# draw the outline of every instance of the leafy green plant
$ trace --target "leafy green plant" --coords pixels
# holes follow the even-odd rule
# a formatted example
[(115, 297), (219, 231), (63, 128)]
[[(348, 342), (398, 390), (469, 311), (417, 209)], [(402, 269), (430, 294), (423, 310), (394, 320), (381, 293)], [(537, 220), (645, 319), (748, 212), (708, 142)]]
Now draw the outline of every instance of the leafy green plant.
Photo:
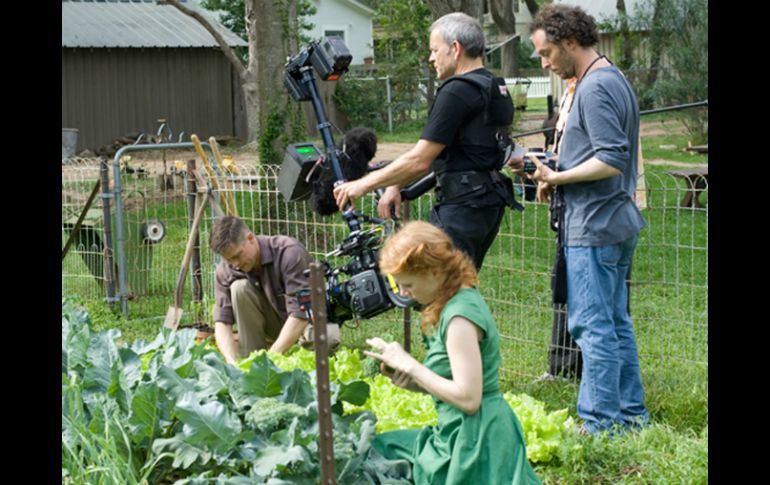
[[(263, 352), (251, 359), (247, 372), (225, 364), (220, 354), (195, 343), (195, 331), (187, 329), (176, 332), (163, 329), (152, 342), (137, 340), (129, 346), (116, 344), (121, 332), (113, 329), (97, 332), (92, 331), (88, 314), (69, 300), (62, 303), (62, 478), (64, 483), (205, 483), (228, 476), (228, 483), (254, 483), (272, 479), (298, 483), (313, 483), (319, 473), (317, 417), (314, 386), (308, 373), (299, 369), (285, 371), (274, 365)], [(374, 474), (388, 475), (388, 464), (363, 465), (374, 430), (374, 415), (364, 412), (347, 416), (333, 415), (337, 483), (361, 483)], [(334, 385), (332, 408), (341, 411), (343, 401), (360, 406), (368, 396), (368, 386), (358, 380)], [(350, 373), (348, 367), (342, 366), (341, 374)]]

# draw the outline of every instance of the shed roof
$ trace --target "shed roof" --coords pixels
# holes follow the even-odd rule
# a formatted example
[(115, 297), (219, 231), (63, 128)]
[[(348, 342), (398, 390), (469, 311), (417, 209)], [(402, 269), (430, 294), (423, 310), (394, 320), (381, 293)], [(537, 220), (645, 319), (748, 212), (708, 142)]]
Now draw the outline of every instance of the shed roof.
[[(125, 48), (178, 47), (218, 47), (216, 40), (203, 26), (171, 5), (161, 5), (154, 2), (118, 2), (62, 1), (62, 47), (93, 47), (97, 48), (118, 47)], [(187, 6), (198, 10), (209, 19), (230, 46), (244, 46), (248, 44), (221, 24), (214, 14), (187, 2)]]

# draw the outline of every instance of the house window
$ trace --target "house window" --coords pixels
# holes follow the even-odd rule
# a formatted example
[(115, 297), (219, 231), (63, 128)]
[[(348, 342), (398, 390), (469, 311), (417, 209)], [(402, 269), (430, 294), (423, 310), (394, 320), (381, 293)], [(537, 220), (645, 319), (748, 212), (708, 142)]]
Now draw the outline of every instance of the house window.
[(324, 37), (330, 37), (335, 36), (341, 38), (344, 42), (345, 40), (345, 32), (342, 30), (324, 30)]

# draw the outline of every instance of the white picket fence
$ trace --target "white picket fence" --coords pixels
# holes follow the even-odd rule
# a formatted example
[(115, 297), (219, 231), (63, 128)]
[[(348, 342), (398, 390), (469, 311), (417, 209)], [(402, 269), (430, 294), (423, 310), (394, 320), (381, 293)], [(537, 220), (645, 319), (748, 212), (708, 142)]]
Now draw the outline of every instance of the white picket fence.
[(505, 81), (511, 91), (513, 91), (513, 87), (517, 84), (526, 84), (526, 81), (530, 81), (527, 92), (527, 98), (544, 98), (551, 94), (551, 83), (549, 77), (532, 77), (528, 78), (505, 78)]

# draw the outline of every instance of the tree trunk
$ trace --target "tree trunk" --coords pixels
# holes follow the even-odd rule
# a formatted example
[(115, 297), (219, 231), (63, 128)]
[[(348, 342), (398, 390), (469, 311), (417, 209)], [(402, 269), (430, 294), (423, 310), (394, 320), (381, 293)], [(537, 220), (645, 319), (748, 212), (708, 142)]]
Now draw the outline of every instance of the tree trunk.
[[(488, 7), (500, 35), (500, 41), (504, 41), (516, 32), (515, 16), (513, 10), (513, 0), (488, 0)], [(517, 52), (520, 39), (516, 38), (504, 44), (501, 48), (501, 70), (502, 77), (517, 77), (519, 72), (518, 65)]]
[[(656, 83), (661, 63), (662, 51), (663, 46), (662, 43), (654, 40), (651, 44), (650, 63), (650, 73), (647, 77), (647, 87), (651, 87)], [(663, 5), (662, 6), (664, 0), (655, 0), (654, 10), (652, 22), (652, 26), (660, 25), (660, 17), (662, 13)]]
[(278, 109), (282, 112), (286, 109), (287, 96), (282, 85), (283, 68), (290, 47), (296, 47), (296, 42), (291, 46), (291, 36), (284, 33), (291, 30), (291, 25), (283, 26), (284, 17), (290, 22), (296, 22), (296, 0), (277, 2), (273, 0), (245, 0), (245, 20), (249, 46), (248, 66), (244, 66), (233, 49), (224, 40), (208, 20), (195, 10), (177, 0), (163, 0), (196, 20), (216, 39), (220, 48), (239, 74), (247, 118), (247, 142), (254, 142), (265, 127), (265, 121), (272, 110)]
[(529, 11), (530, 15), (534, 18), (534, 17), (539, 10), (539, 6), (536, 0), (525, 0), (525, 3)]
[(482, 21), (483, 19), (483, 0), (427, 0), (434, 18), (435, 20), (446, 14), (454, 12), (463, 12), (476, 18)]
[(517, 56), (520, 39), (518, 37), (501, 46), (501, 77), (507, 78), (518, 77), (520, 72), (518, 58)]
[[(273, 112), (283, 112), (287, 101), (284, 88), (282, 84), (284, 64), (288, 53), (288, 43), (284, 37), (282, 16), (278, 6), (281, 2), (276, 2), (272, 0), (251, 0), (246, 2), (246, 21), (249, 40), (249, 56), (250, 60), (249, 71), (254, 72), (256, 76), (258, 131), (260, 134), (270, 127), (266, 125), (268, 116)], [(296, 2), (285, 2), (286, 8), (290, 5)]]
[(622, 37), (622, 48), (618, 62), (619, 67), (622, 69), (628, 69), (632, 66), (633, 58), (631, 36), (628, 23), (628, 19), (626, 7), (624, 0), (617, 0), (616, 4), (616, 8), (620, 15), (620, 34)]
[(247, 79), (241, 79), (241, 86), (243, 93), (247, 125), (247, 142), (250, 143), (256, 141), (260, 126), (259, 121), (259, 103), (256, 77), (247, 72)]

